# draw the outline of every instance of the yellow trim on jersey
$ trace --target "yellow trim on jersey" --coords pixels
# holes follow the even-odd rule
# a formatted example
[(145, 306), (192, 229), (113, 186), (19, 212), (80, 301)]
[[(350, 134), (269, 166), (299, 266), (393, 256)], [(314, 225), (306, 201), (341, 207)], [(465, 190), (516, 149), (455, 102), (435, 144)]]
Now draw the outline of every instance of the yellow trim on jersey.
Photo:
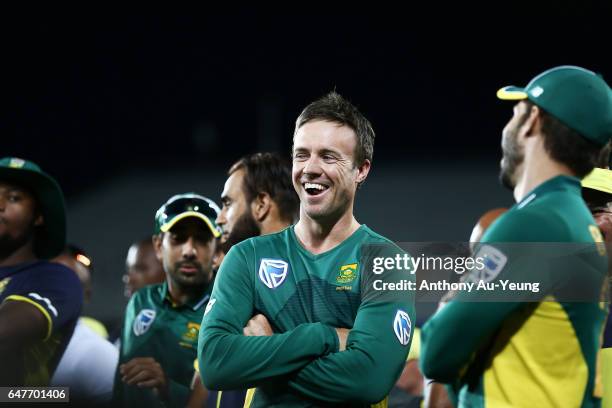
[(160, 229), (163, 232), (167, 232), (179, 221), (188, 217), (195, 217), (205, 222), (213, 234), (215, 238), (220, 238), (221, 234), (218, 229), (215, 228), (209, 218), (202, 214), (198, 212), (194, 211), (187, 211), (175, 217), (169, 222), (161, 226)]
[(419, 359), (420, 357), (421, 343), (421, 333), (420, 328), (415, 328), (413, 334), (411, 346), (406, 361), (414, 359)]
[(221, 401), (222, 391), (218, 391), (216, 403), (216, 408), (220, 408)]
[(36, 302), (27, 297), (22, 296), (18, 295), (10, 295), (4, 300), (22, 301), (33, 305), (41, 311), (46, 318), (48, 322), (48, 327), (47, 334), (43, 341), (45, 341), (49, 339), (52, 333), (53, 324), (50, 316), (47, 310), (42, 306)]
[(504, 100), (523, 100), (528, 98), (527, 92), (512, 90), (508, 89), (513, 87), (504, 87), (500, 89), (499, 89), (496, 94), (497, 98)]
[(601, 350), (600, 358), (601, 366), (601, 382), (603, 387), (602, 408), (612, 408), (612, 348), (606, 348)]
[(245, 397), (245, 401), (243, 407), (244, 408), (250, 408), (250, 407), (252, 403), (256, 388), (251, 388), (247, 390)]
[(588, 380), (589, 371), (574, 328), (566, 312), (561, 304), (548, 297), (543, 302), (533, 305), (535, 309), (527, 307), (520, 310), (508, 320), (497, 337), (495, 344), (500, 345), (492, 351), (492, 360), (485, 372), (483, 382), (484, 388), (485, 406), (576, 407), (581, 405)]
[(387, 408), (388, 406), (388, 397), (384, 397), (386, 398), (375, 404), (370, 405), (371, 408)]

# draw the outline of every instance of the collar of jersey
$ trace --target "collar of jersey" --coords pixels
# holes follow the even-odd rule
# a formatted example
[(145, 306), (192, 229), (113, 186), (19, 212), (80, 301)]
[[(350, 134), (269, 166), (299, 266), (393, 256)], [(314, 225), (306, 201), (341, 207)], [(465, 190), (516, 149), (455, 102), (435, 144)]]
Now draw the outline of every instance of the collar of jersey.
[(350, 243), (350, 242), (358, 240), (361, 234), (361, 232), (366, 230), (367, 226), (363, 223), (356, 231), (343, 241), (334, 247), (322, 253), (318, 254), (314, 254), (304, 248), (298, 239), (294, 231), (295, 225), (291, 226), (288, 230), (289, 236), (292, 243), (296, 248), (297, 246), (299, 252), (309, 258), (315, 260), (320, 259), (334, 253), (339, 249)]
[(518, 209), (522, 208), (534, 201), (535, 198), (540, 197), (548, 193), (556, 191), (562, 191), (562, 190), (579, 195), (581, 194), (581, 181), (575, 177), (564, 175), (560, 175), (552, 178), (539, 185), (527, 194), (525, 196), (521, 201), (515, 204)]
[(210, 297), (210, 294), (213, 284), (212, 280), (205, 290), (202, 297), (196, 300), (192, 300), (188, 302), (183, 305), (178, 305), (173, 302), (168, 291), (168, 286), (167, 282), (163, 282), (158, 289), (159, 293), (162, 303), (166, 303), (174, 308), (187, 307), (191, 308), (193, 311), (197, 311), (205, 305)]

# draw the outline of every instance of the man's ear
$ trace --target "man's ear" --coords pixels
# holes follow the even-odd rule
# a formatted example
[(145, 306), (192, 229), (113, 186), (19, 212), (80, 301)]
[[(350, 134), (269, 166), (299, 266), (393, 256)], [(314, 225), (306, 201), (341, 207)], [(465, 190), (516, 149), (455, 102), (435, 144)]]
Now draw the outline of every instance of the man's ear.
[(154, 235), (152, 237), (152, 241), (156, 256), (157, 259), (161, 262), (163, 262), (162, 249), (163, 233), (158, 233), (160, 234)]
[(358, 172), (356, 180), (357, 184), (359, 185), (363, 183), (367, 177), (369, 173), (371, 167), (371, 163), (369, 159), (365, 159), (361, 165), (357, 167)]
[(528, 114), (528, 116), (521, 127), (521, 132), (527, 137), (531, 136), (537, 133), (539, 133), (541, 125), (541, 117), (540, 115), (541, 111), (539, 107), (535, 105), (532, 105)]
[(42, 214), (38, 214), (35, 219), (34, 224), (34, 226), (38, 227), (44, 225), (44, 217)]
[(270, 211), (272, 204), (272, 200), (269, 194), (265, 192), (260, 192), (251, 203), (251, 213), (254, 219), (258, 222), (262, 222), (266, 218)]

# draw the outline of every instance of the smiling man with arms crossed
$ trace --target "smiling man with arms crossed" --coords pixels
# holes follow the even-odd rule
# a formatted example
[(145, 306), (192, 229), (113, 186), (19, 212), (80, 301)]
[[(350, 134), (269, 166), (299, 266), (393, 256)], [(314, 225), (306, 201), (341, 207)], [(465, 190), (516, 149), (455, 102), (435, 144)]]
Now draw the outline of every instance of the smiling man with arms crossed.
[[(198, 350), (203, 382), (209, 389), (257, 388), (246, 404), (255, 407), (276, 405), (289, 406), (320, 406), (329, 403), (345, 403), (353, 406), (386, 405), (386, 396), (403, 369), (411, 338), (411, 325), (414, 320), (414, 299), (411, 293), (393, 294), (373, 291), (371, 283), (373, 277), (369, 260), (373, 256), (393, 256), (400, 251), (390, 241), (357, 222), (352, 212), (356, 190), (368, 175), (372, 158), (374, 133), (368, 120), (352, 105), (336, 93), (331, 93), (306, 107), (298, 119), (294, 135), (292, 179), (300, 200), (300, 218), (296, 225), (279, 233), (250, 239), (234, 246), (228, 253), (221, 267), (203, 323)], [(402, 271), (387, 271), (376, 279), (399, 280)], [(365, 249), (371, 245), (377, 245), (371, 252)]]

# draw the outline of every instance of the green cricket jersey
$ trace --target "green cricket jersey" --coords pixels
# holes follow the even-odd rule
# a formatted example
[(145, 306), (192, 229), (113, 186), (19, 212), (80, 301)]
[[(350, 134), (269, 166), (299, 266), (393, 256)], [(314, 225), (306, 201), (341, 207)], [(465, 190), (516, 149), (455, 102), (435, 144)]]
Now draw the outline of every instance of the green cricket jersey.
[(168, 406), (185, 407), (190, 393), (190, 386), (194, 371), (194, 361), (197, 356), (197, 345), (199, 328), (205, 307), (210, 297), (211, 283), (198, 300), (179, 306), (173, 304), (169, 296), (167, 283), (144, 287), (135, 293), (128, 303), (121, 341), (119, 364), (123, 364), (137, 357), (152, 357), (161, 365), (168, 380), (169, 399), (163, 402), (148, 388), (127, 385), (120, 380), (121, 375), (117, 372), (114, 391), (114, 405), (134, 407), (147, 406)]
[[(597, 360), (606, 313), (605, 305), (598, 302), (596, 295), (582, 302), (564, 301), (566, 295), (574, 293), (587, 281), (598, 293), (603, 289), (607, 266), (605, 250), (592, 242), (603, 242), (592, 216), (581, 198), (580, 181), (574, 177), (558, 176), (540, 185), (491, 225), (482, 239), (481, 248), (501, 247), (501, 243), (533, 243), (522, 247), (540, 248), (528, 257), (527, 262), (513, 262), (512, 254), (499, 253), (492, 268), (494, 279), (542, 280), (544, 286), (535, 301), (522, 301), (516, 298), (501, 302), (478, 302), (478, 295), (463, 292), (432, 317), (422, 329), (421, 363), (424, 374), (429, 378), (453, 384), (448, 388), (457, 392), (456, 396), (459, 407), (599, 407), (602, 390), (599, 378)], [(591, 250), (578, 252), (560, 258), (567, 266), (537, 252), (546, 247), (537, 243), (582, 243)], [(566, 269), (576, 279), (564, 279)], [(561, 248), (579, 247), (557, 244)]]
[[(198, 349), (198, 357), (203, 383), (210, 389), (257, 388), (247, 398), (246, 404), (252, 407), (275, 406), (291, 407), (324, 406), (335, 404), (354, 406), (386, 405), (386, 396), (401, 373), (410, 347), (412, 325), (415, 319), (414, 293), (407, 291), (399, 293), (374, 289), (374, 280), (387, 282), (414, 281), (414, 276), (401, 270), (389, 270), (379, 274), (373, 274), (372, 261), (375, 257), (392, 257), (403, 252), (388, 240), (363, 225), (336, 248), (317, 255), (310, 253), (301, 246), (292, 227), (278, 233), (249, 239), (233, 247), (223, 260), (202, 325)], [(264, 314), (270, 322), (275, 334), (271, 336), (248, 337), (241, 334), (250, 317), (258, 313)], [(339, 352), (336, 328), (351, 328), (346, 351)]]

